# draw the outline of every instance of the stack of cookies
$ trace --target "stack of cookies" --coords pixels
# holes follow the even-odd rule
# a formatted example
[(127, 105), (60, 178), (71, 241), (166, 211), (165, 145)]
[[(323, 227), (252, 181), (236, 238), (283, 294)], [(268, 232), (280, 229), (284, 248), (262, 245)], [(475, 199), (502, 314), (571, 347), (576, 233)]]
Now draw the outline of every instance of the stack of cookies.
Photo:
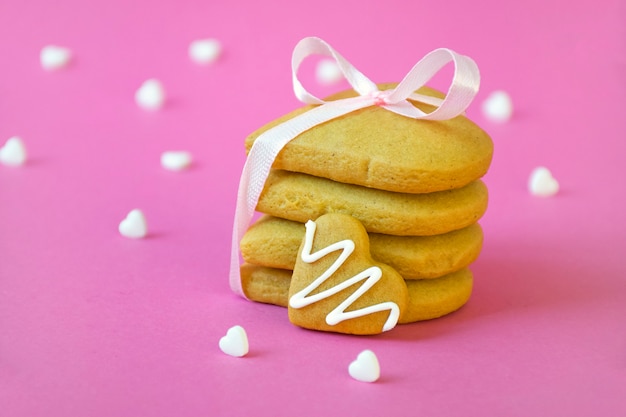
[[(247, 297), (256, 301), (284, 306), (289, 304), (291, 278), (305, 237), (305, 223), (329, 213), (340, 213), (357, 219), (368, 233), (371, 259), (391, 267), (404, 279), (408, 290), (408, 301), (399, 318), (400, 324), (435, 318), (456, 310), (466, 303), (471, 294), (473, 278), (468, 266), (479, 256), (483, 239), (482, 229), (477, 222), (486, 211), (488, 198), (486, 185), (479, 179), (488, 171), (494, 146), (488, 135), (463, 115), (444, 121), (414, 120), (373, 105), (321, 124), (298, 136), (285, 146), (275, 160), (256, 209), (264, 214), (246, 233), (240, 246), (245, 263), (241, 268), (242, 286)], [(246, 139), (247, 150), (262, 132), (312, 108), (308, 105), (265, 126)], [(351, 90), (336, 95), (328, 100), (350, 97), (356, 94)], [(418, 93), (442, 97), (438, 92), (423, 87)], [(428, 112), (434, 108), (412, 101), (416, 107)], [(392, 84), (378, 86), (382, 90), (393, 88)]]

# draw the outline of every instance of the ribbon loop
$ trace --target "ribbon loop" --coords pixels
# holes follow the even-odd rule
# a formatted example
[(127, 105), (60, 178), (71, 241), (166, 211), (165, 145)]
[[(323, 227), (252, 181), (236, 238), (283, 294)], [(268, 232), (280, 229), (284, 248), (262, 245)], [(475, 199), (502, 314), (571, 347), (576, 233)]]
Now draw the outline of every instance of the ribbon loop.
[(292, 57), (292, 78), (295, 96), (301, 101), (307, 104), (323, 104), (326, 102), (314, 96), (305, 89), (297, 77), (298, 70), (302, 62), (309, 56), (314, 54), (327, 56), (333, 58), (337, 64), (344, 77), (352, 87), (359, 95), (364, 96), (378, 90), (377, 86), (337, 52), (327, 43), (321, 39), (316, 37), (309, 37), (301, 40), (294, 49)]
[[(257, 138), (250, 151), (242, 172), (237, 198), (231, 251), (230, 286), (234, 292), (244, 297), (240, 274), (239, 244), (251, 221), (271, 168), (276, 157), (286, 144), (308, 129), (325, 122), (365, 107), (378, 106), (403, 116), (416, 119), (435, 120), (451, 119), (464, 112), (477, 93), (480, 81), (478, 68), (472, 59), (445, 48), (435, 50), (428, 54), (417, 63), (394, 89), (379, 91), (377, 85), (370, 80), (353, 66), (327, 43), (319, 38), (309, 37), (300, 41), (294, 49), (292, 57), (292, 79), (295, 96), (301, 101), (307, 104), (317, 104), (318, 106), (266, 131)], [(297, 72), (302, 62), (312, 54), (324, 55), (335, 59), (343, 75), (359, 96), (326, 102), (307, 91), (298, 79)], [(438, 72), (451, 61), (454, 65), (454, 76), (445, 98), (441, 99), (415, 93), (422, 87)], [(425, 113), (410, 103), (409, 99), (436, 106), (435, 110), (430, 113)]]
[[(394, 103), (411, 98), (421, 101), (431, 101), (427, 104), (433, 104), (438, 107), (432, 112), (421, 116), (420, 118), (431, 120), (444, 120), (452, 118), (464, 112), (477, 92), (480, 81), (479, 71), (475, 63), (471, 58), (460, 55), (453, 51), (445, 48), (440, 48), (428, 54), (414, 66), (389, 96), (389, 102)], [(425, 96), (414, 94), (415, 91), (422, 87), (449, 62), (454, 62), (454, 74), (453, 79), (445, 98), (441, 101), (423, 100)]]

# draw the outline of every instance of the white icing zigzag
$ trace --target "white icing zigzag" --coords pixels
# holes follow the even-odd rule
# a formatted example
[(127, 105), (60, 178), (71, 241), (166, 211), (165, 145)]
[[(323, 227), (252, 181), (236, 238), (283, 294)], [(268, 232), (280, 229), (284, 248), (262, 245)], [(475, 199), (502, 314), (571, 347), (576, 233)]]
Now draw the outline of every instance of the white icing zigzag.
[(309, 220), (306, 224), (306, 233), (304, 246), (300, 258), (307, 263), (312, 263), (333, 252), (341, 250), (342, 252), (331, 267), (302, 290), (292, 296), (289, 301), (290, 306), (295, 309), (304, 307), (329, 297), (347, 288), (360, 281), (366, 280), (360, 287), (326, 316), (326, 323), (332, 326), (346, 320), (386, 310), (390, 312), (382, 330), (387, 331), (393, 329), (397, 323), (400, 313), (398, 305), (390, 301), (347, 312), (344, 311), (349, 307), (382, 278), (382, 271), (379, 267), (373, 266), (333, 287), (311, 296), (308, 295), (319, 287), (339, 269), (356, 248), (353, 240), (345, 240), (337, 242), (314, 253), (311, 253), (313, 241), (316, 229), (316, 223)]

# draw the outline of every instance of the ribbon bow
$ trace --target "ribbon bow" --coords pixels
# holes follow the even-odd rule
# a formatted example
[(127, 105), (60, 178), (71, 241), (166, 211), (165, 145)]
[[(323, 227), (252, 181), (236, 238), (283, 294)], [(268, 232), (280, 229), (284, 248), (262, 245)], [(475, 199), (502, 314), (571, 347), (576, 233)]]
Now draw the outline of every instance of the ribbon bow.
[[(478, 68), (472, 59), (445, 48), (436, 49), (428, 54), (417, 63), (394, 89), (380, 91), (375, 84), (359, 71), (322, 39), (309, 37), (300, 41), (295, 47), (292, 57), (292, 76), (294, 92), (298, 99), (307, 104), (318, 104), (318, 106), (266, 131), (257, 138), (249, 152), (240, 180), (234, 223), (231, 253), (230, 280), (231, 290), (244, 297), (240, 274), (239, 244), (251, 221), (272, 165), (278, 154), (287, 143), (302, 133), (317, 125), (365, 107), (378, 106), (403, 116), (416, 119), (435, 120), (444, 120), (453, 118), (465, 111), (477, 93), (480, 81)], [(297, 78), (297, 74), (300, 64), (312, 53), (332, 57), (337, 63), (342, 73), (352, 87), (359, 95), (355, 97), (331, 101), (324, 101), (314, 96), (305, 89)], [(449, 62), (454, 62), (454, 76), (444, 100), (415, 93)], [(425, 113), (410, 103), (409, 99), (436, 106), (435, 110), (429, 113)]]

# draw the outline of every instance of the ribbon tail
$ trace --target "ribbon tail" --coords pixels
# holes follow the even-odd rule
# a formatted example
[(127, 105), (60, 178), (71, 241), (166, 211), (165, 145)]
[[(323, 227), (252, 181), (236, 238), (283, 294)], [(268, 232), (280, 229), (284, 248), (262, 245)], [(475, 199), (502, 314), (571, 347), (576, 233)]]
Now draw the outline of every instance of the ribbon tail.
[(317, 125), (365, 107), (371, 106), (374, 102), (373, 98), (356, 97), (354, 98), (331, 102), (314, 108), (287, 121), (265, 132), (258, 137), (250, 150), (242, 172), (239, 185), (233, 229), (230, 270), (229, 276), (231, 289), (240, 296), (247, 298), (243, 290), (240, 272), (240, 265), (239, 244), (251, 222), (259, 199), (275, 158), (285, 145), (302, 133)]

